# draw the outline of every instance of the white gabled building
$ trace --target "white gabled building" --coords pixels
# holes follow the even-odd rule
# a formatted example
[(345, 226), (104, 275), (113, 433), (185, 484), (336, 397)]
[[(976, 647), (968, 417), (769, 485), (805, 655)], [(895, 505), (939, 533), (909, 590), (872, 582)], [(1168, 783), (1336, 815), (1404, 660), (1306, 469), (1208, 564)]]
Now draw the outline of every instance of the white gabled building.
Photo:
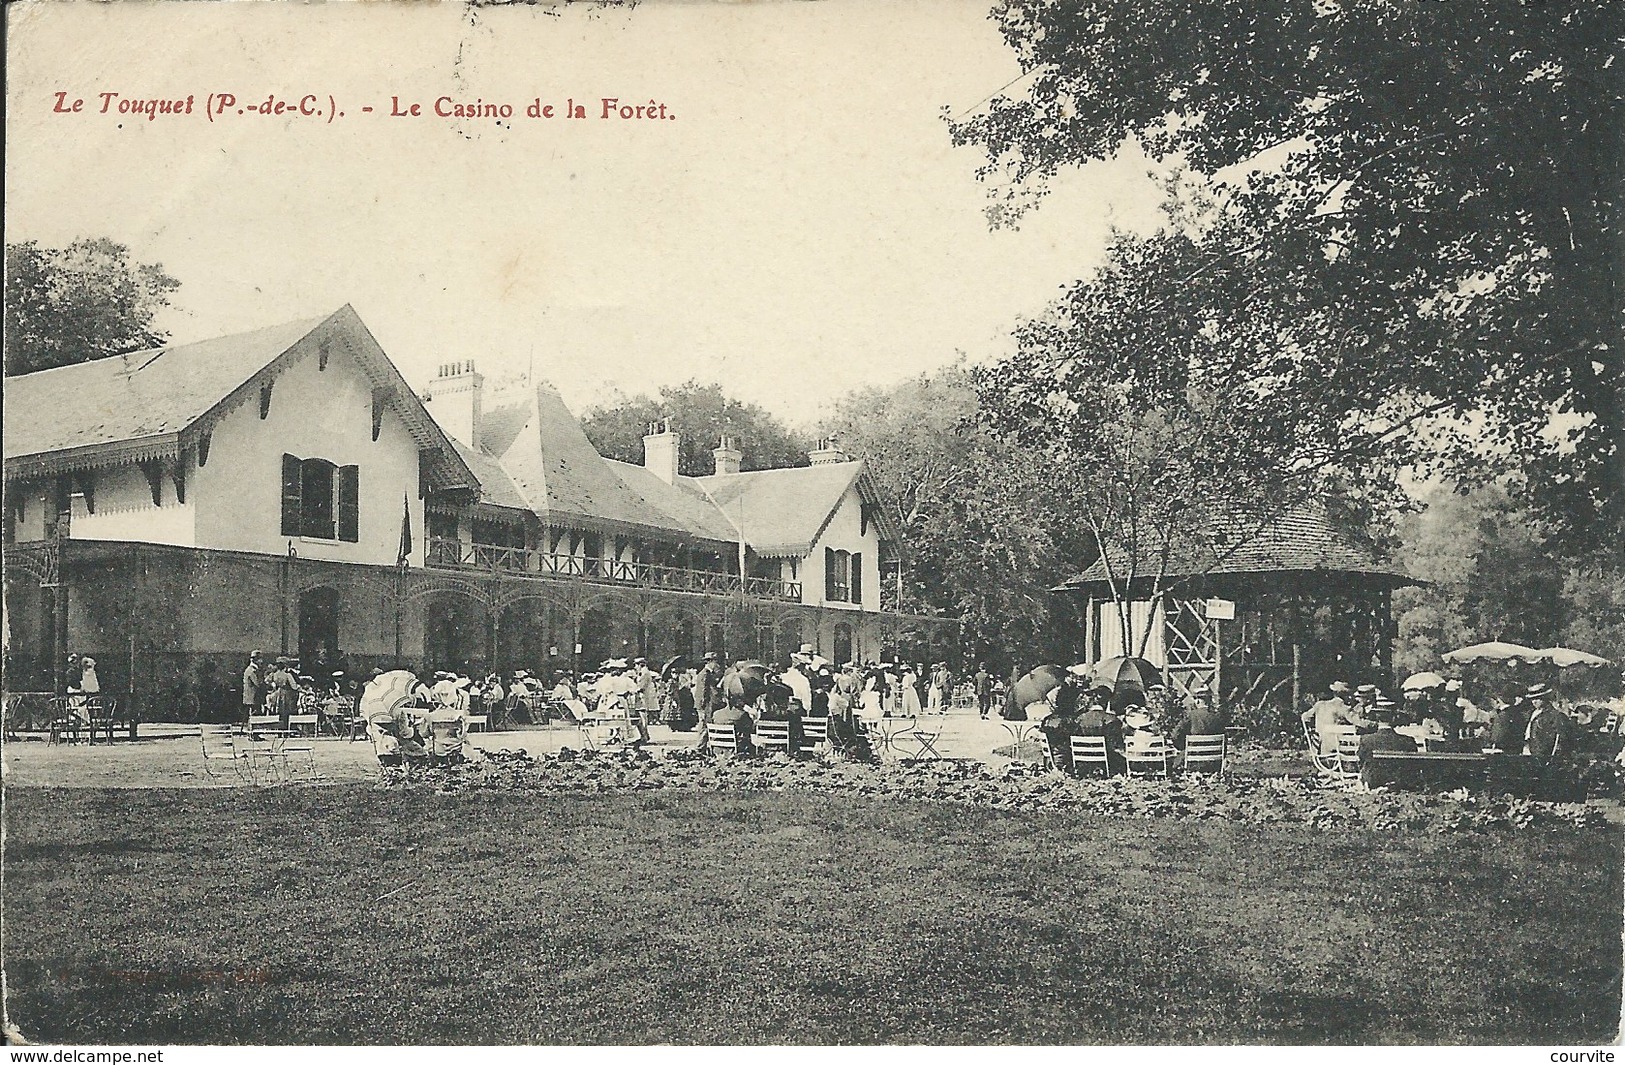
[(410, 388), (351, 308), (326, 318), (17, 376), (5, 388), (5, 517), (8, 686), (46, 686), (67, 649), (94, 654), (109, 690), (135, 692), (153, 716), (200, 711), (229, 698), (250, 649), (367, 666), (547, 669), (629, 652), (654, 656), (714, 649), (730, 657), (780, 657), (805, 641), (836, 660), (879, 658), (903, 629), (945, 631), (937, 619), (907, 618), (881, 609), (881, 573), (900, 548), (863, 466), (826, 446), (805, 467), (748, 472), (729, 441), (718, 442), (716, 473), (695, 479), (676, 473), (677, 433), (661, 428), (648, 435), (641, 467), (601, 458), (555, 391), (541, 385), (507, 401), (488, 396), (471, 360), (446, 363), (421, 397)]

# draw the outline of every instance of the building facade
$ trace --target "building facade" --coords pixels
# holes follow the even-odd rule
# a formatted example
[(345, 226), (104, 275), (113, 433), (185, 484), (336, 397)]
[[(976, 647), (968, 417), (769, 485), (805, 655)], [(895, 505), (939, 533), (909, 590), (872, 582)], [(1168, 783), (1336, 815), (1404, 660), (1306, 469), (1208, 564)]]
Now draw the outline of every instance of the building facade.
[(641, 466), (603, 459), (554, 390), (541, 385), (507, 397), (490, 397), (472, 362), (447, 363), (419, 397), (348, 306), (328, 317), (210, 341), (100, 360), (12, 378), (5, 392), (7, 689), (50, 690), (69, 650), (95, 655), (104, 687), (134, 697), (145, 717), (208, 716), (232, 701), (248, 651), (298, 654), (306, 669), (384, 667), (557, 671), (628, 653), (656, 658), (714, 650), (733, 658), (779, 658), (804, 642), (837, 660), (880, 658), (902, 634), (951, 636), (938, 621), (881, 610), (881, 572), (901, 555), (863, 465), (826, 446), (804, 468), (741, 472), (743, 457), (729, 440), (718, 441), (714, 474), (691, 479), (676, 472), (677, 433), (651, 426)]

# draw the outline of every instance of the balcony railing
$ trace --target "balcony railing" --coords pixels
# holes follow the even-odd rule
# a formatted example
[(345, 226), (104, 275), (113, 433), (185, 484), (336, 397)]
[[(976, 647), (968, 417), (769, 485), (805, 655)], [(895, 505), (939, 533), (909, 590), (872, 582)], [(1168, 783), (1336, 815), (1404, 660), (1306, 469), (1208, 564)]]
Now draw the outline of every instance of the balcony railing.
[(736, 574), (698, 570), (563, 553), (546, 552), (431, 537), (426, 547), (426, 565), (433, 567), (484, 571), (519, 576), (565, 577), (597, 582), (719, 595), (737, 595), (797, 602), (801, 601), (802, 584), (773, 578), (749, 577), (743, 580)]

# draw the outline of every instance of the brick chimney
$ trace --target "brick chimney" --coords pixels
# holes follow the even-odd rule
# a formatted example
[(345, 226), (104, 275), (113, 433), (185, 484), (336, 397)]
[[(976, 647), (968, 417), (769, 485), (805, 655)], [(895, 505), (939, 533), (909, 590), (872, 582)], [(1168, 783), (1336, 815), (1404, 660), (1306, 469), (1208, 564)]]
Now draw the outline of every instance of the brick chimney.
[(481, 421), (484, 377), (475, 371), (473, 359), (440, 364), (436, 376), (430, 383), (423, 397), (423, 401), (436, 421), (449, 435), (470, 448), (478, 449), (478, 435)]
[(680, 434), (671, 430), (668, 418), (649, 425), (647, 434), (643, 438), (643, 467), (670, 485), (674, 483), (678, 469)]
[(826, 464), (840, 463), (849, 461), (848, 455), (840, 449), (835, 436), (829, 436), (820, 439), (816, 448), (809, 452), (809, 463), (814, 466)]
[(716, 475), (730, 475), (739, 474), (742, 460), (742, 452), (738, 449), (736, 439), (726, 434), (722, 434), (718, 448), (713, 449)]

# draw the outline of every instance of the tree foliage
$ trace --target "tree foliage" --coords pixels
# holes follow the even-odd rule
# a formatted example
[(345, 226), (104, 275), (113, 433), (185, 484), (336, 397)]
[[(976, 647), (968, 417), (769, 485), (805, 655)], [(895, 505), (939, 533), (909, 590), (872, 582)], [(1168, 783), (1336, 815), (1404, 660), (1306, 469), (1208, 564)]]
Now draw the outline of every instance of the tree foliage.
[(686, 476), (704, 476), (714, 472), (714, 451), (724, 433), (736, 440), (742, 455), (743, 471), (806, 465), (809, 441), (760, 407), (729, 397), (719, 384), (691, 380), (680, 385), (663, 387), (657, 395), (620, 396), (614, 401), (589, 409), (581, 420), (591, 442), (606, 457), (640, 465), (643, 460), (642, 439), (652, 424), (666, 418), (679, 436), (679, 473)]
[(1042, 198), (1048, 179), (1063, 168), (1114, 155), (1126, 141), (1137, 141), (1155, 158), (1188, 168), (1213, 197), (1210, 208), (1171, 227), (1184, 236), (1149, 241), (1119, 258), (1125, 281), (1165, 290), (1156, 305), (1194, 341), (1203, 332), (1252, 336), (1234, 349), (1241, 374), (1315, 384), (1314, 395), (1333, 425), (1425, 424), (1423, 416), (1441, 416), (1424, 443), (1466, 483), (1515, 466), (1546, 525), (1576, 551), (1618, 538), (1621, 523), (1619, 227), (1621, 116), (1620, 7), (1606, 2), (1538, 4), (1501, 0), (1472, 5), (1306, 0), (1003, 0), (992, 14), (1027, 74), (980, 112), (952, 125), (954, 139), (985, 148), (994, 224), (1011, 224)]
[[(1440, 656), (1453, 648), (1498, 638), (1535, 647), (1562, 645), (1589, 651), (1617, 661), (1625, 655), (1625, 557), (1618, 549), (1599, 550), (1577, 558), (1554, 552), (1542, 537), (1537, 521), (1501, 483), (1494, 482), (1463, 493), (1436, 486), (1425, 495), (1426, 508), (1402, 522), (1399, 558), (1408, 573), (1428, 583), (1395, 592), (1398, 633), (1395, 661), (1400, 673), (1439, 668)], [(1608, 673), (1588, 680), (1617, 680), (1617, 672)]]
[(1165, 233), (1149, 238), (1119, 237), (1100, 272), (1073, 286), (1049, 310), (1018, 328), (1015, 356), (978, 374), (981, 414), (987, 425), (1055, 465), (1054, 501), (1080, 524), (1075, 573), (1100, 557), (1116, 608), (1123, 646), (1144, 648), (1149, 632), (1131, 630), (1127, 600), (1171, 594), (1190, 576), (1220, 568), (1235, 552), (1292, 509), (1336, 501), (1342, 525), (1380, 527), (1403, 500), (1394, 476), (1412, 437), (1399, 430), (1416, 414), (1410, 403), (1387, 404), (1380, 422), (1335, 416), (1336, 384), (1282, 339), (1291, 322), (1266, 307), (1241, 322), (1221, 322), (1187, 299), (1192, 288), (1213, 282), (1193, 269), (1206, 253), (1183, 233)]
[(1069, 559), (1056, 535), (1065, 518), (1051, 507), (1053, 492), (1047, 467), (1017, 445), (992, 434), (979, 424), (973, 374), (961, 363), (889, 387), (862, 389), (843, 398), (820, 426), (823, 433), (836, 436), (847, 453), (864, 460), (902, 537), (905, 556), (902, 610), (960, 619), (963, 649), (969, 661), (983, 660), (1003, 670), (1016, 657), (1027, 665), (1077, 652), (1069, 645), (1065, 606), (1048, 590), (1068, 573)]
[(5, 373), (9, 376), (160, 346), (169, 336), (152, 325), (157, 313), (169, 305), (169, 294), (180, 286), (160, 265), (133, 262), (129, 248), (105, 238), (78, 240), (63, 248), (46, 248), (33, 241), (7, 244), (5, 268)]

